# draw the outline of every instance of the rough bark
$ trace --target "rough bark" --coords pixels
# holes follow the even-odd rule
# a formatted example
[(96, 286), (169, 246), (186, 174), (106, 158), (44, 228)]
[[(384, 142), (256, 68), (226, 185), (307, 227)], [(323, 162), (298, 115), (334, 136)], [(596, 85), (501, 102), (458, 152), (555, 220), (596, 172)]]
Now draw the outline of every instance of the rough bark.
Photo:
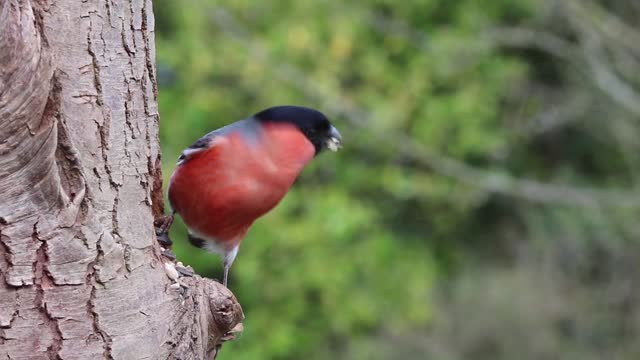
[(73, 359), (111, 358), (116, 359), (160, 358), (200, 359), (211, 355), (224, 336), (242, 320), (242, 312), (234, 296), (218, 283), (197, 277), (179, 279), (189, 288), (180, 292), (166, 274), (154, 233), (153, 220), (162, 213), (162, 195), (160, 171), (153, 30), (154, 24), (150, 0), (62, 1), (0, 0), (0, 359), (42, 358)]

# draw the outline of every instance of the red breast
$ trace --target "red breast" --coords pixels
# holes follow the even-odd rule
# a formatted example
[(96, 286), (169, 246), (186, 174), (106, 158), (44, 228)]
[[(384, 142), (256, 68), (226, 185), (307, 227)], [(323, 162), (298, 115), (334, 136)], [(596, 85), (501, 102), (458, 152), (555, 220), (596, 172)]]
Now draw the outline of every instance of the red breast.
[(170, 181), (169, 190), (169, 198), (173, 208), (180, 214), (189, 229), (195, 234), (209, 240), (215, 240), (222, 248), (230, 249), (240, 242), (253, 222), (279, 203), (304, 167), (314, 156), (315, 150), (312, 144), (298, 128), (286, 123), (261, 124), (261, 129), (255, 138), (249, 139), (245, 133), (233, 132), (214, 138), (209, 148), (194, 154), (176, 169)]

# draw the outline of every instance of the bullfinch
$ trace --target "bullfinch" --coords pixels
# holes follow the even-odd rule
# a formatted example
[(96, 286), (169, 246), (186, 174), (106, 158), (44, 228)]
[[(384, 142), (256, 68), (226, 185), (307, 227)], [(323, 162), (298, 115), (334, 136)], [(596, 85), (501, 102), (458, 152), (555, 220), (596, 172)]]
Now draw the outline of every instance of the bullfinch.
[(168, 195), (172, 213), (167, 218), (161, 232), (166, 233), (175, 213), (180, 215), (187, 227), (189, 242), (195, 246), (222, 255), (224, 271), (223, 284), (227, 285), (229, 270), (237, 256), (240, 245), (253, 222), (276, 206), (286, 194), (307, 163), (324, 150), (336, 151), (341, 147), (342, 139), (340, 134), (323, 113), (310, 108), (298, 106), (276, 106), (208, 133), (183, 151), (169, 182)]

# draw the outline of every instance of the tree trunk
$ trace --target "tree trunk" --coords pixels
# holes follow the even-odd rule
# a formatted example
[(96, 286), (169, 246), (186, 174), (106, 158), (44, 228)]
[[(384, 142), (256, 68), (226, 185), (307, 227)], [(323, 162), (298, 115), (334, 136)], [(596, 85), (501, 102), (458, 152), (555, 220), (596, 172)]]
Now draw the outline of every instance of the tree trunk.
[(153, 222), (163, 211), (158, 129), (157, 93), (153, 31), (154, 22), (150, 0), (63, 1), (33, 0), (0, 0), (0, 359), (90, 359), (103, 358), (126, 359), (200, 359), (214, 356), (225, 335), (242, 320), (242, 311), (234, 296), (219, 283), (197, 277), (178, 279), (189, 288), (173, 285), (166, 273), (159, 247), (155, 240)]

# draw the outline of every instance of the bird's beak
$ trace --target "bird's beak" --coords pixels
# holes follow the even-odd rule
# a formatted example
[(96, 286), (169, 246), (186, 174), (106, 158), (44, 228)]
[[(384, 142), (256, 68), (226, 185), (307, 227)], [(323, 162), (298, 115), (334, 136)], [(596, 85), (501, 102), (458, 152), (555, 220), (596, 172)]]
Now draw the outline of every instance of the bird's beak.
[(334, 152), (341, 148), (342, 144), (342, 139), (341, 135), (337, 129), (333, 126), (332, 125), (329, 132), (329, 136), (327, 140), (326, 145), (328, 149)]

